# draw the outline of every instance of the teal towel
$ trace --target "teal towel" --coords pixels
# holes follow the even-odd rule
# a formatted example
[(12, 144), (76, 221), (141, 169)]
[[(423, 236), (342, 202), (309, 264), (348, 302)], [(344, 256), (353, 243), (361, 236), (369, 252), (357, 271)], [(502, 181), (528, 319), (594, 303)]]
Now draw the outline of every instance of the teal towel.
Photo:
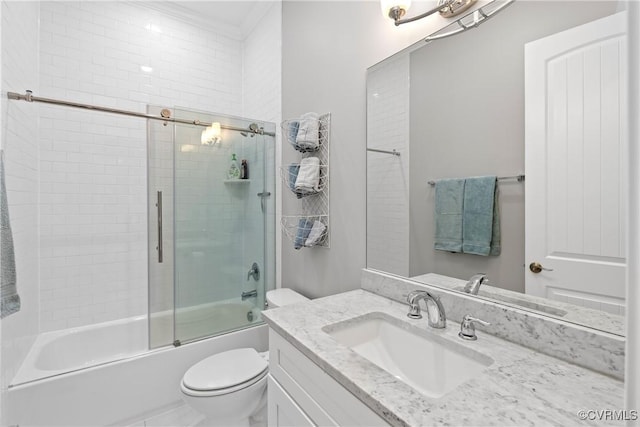
[(465, 179), (443, 179), (436, 182), (435, 195), (435, 238), (434, 249), (439, 250), (453, 252), (462, 252), (463, 232), (463, 205), (465, 185)]
[(492, 237), (491, 242), (490, 251), (489, 255), (494, 256), (500, 255), (501, 251), (501, 243), (500, 220), (499, 188), (497, 184), (496, 186), (494, 196), (493, 214), (492, 229)]
[(486, 256), (490, 254), (495, 255), (500, 254), (499, 210), (497, 201), (496, 176), (484, 176), (486, 177), (466, 178), (465, 183), (463, 209), (463, 240), (462, 251), (466, 253)]

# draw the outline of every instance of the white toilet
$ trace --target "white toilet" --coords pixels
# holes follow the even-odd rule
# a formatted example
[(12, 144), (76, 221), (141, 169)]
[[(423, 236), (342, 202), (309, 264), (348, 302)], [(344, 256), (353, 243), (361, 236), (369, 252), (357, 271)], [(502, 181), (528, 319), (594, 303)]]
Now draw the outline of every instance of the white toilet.
[[(258, 353), (254, 348), (240, 348), (219, 353), (204, 359), (189, 368), (183, 377), (181, 384), (182, 397), (187, 404), (208, 418), (200, 425), (234, 427), (251, 426), (251, 418), (264, 421), (257, 423), (266, 425), (266, 396), (268, 365), (268, 353)], [(270, 308), (306, 301), (307, 298), (290, 289), (282, 288), (267, 292), (267, 301)]]

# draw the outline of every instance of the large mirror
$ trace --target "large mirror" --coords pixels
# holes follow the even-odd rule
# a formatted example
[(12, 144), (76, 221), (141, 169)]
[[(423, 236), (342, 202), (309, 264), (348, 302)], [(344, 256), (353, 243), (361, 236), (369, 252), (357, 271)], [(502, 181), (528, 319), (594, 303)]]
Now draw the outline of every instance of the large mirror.
[[(479, 272), (487, 276), (476, 295), (624, 336), (626, 186), (626, 32), (625, 3), (613, 1), (516, 1), (474, 29), (411, 47), (368, 69), (367, 79), (367, 267), (464, 292), (465, 283)], [(447, 232), (444, 216), (454, 204), (464, 228), (465, 243), (475, 214), (471, 207), (476, 197), (486, 197), (479, 176), (496, 176), (497, 202), (494, 217), (488, 221), (489, 233), (501, 253), (487, 256), (434, 248), (435, 237)]]

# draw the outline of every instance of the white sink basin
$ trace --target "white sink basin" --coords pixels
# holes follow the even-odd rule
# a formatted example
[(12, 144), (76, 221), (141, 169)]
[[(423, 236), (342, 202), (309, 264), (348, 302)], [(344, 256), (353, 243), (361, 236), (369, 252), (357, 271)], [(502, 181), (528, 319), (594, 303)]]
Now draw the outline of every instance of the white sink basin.
[(383, 313), (371, 313), (364, 316), (324, 327), (323, 330), (339, 343), (349, 348), (428, 397), (437, 398), (451, 391), (461, 384), (480, 375), (485, 368), (493, 363), (492, 359), (452, 341), (443, 338), (427, 330), (426, 320), (420, 321), (420, 328), (409, 325)]

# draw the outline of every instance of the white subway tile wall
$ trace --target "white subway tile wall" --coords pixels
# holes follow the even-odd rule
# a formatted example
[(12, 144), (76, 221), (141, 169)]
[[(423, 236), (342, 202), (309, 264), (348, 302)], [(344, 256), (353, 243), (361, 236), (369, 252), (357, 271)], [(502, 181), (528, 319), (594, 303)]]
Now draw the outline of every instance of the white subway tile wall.
[[(214, 146), (199, 145), (200, 132), (191, 128), (182, 128), (177, 134), (175, 193), (176, 200), (175, 221), (176, 246), (175, 251), (176, 290), (177, 306), (185, 307), (213, 301), (240, 297), (246, 278), (246, 274), (255, 258), (254, 249), (259, 255), (258, 260), (262, 263), (263, 236), (262, 219), (256, 190), (251, 190), (252, 184), (261, 185), (262, 181), (261, 157), (256, 158), (259, 137), (242, 136), (239, 132), (223, 132), (222, 143)], [(236, 154), (238, 167), (242, 159), (247, 159), (254, 179), (246, 182), (225, 182), (232, 155)], [(245, 249), (244, 234), (252, 236), (252, 245)], [(233, 120), (233, 126), (247, 127), (249, 123)], [(219, 116), (213, 120), (222, 120)], [(256, 221), (260, 226), (256, 230)]]
[[(41, 221), (41, 330), (46, 331), (99, 322), (146, 313), (147, 307), (147, 252), (146, 123), (141, 120), (95, 112), (88, 112), (50, 106), (41, 108), (40, 165), (42, 176), (40, 193)], [(239, 116), (243, 114), (243, 42), (216, 32), (215, 27), (203, 28), (147, 8), (142, 4), (107, 2), (42, 2), (41, 8), (40, 61), (41, 96), (66, 99), (145, 112), (147, 104), (182, 107)]]
[[(2, 368), (0, 389), (3, 393), (20, 366), (38, 332), (38, 179), (38, 105), (10, 101), (4, 96), (7, 91), (38, 90), (38, 2), (1, 2), (2, 60), (2, 148), (5, 153), (5, 175), (10, 217), (14, 240), (17, 276), (17, 285), (22, 304), (20, 311), (5, 318), (1, 321), (2, 335), (1, 364)], [(0, 408), (0, 413), (7, 413)]]
[[(244, 41), (243, 60), (243, 116), (258, 119), (276, 124), (275, 128), (266, 129), (277, 134), (275, 140), (266, 137), (263, 142), (272, 146), (266, 148), (266, 179), (265, 188), (271, 195), (266, 206), (267, 240), (266, 244), (267, 252), (262, 268), (264, 279), (273, 286), (279, 282), (280, 269), (275, 254), (280, 253), (279, 249), (282, 237), (277, 219), (280, 195), (281, 197), (279, 176), (275, 171), (279, 170), (281, 154), (280, 124), (282, 120), (281, 79), (281, 32), (282, 6), (280, 2), (274, 2), (265, 15)], [(254, 237), (247, 233), (245, 247), (250, 248)], [(251, 194), (264, 191), (252, 183)], [(257, 171), (255, 163), (250, 166), (252, 174)], [(252, 205), (253, 210), (260, 208), (255, 201)], [(277, 271), (268, 268), (264, 266), (275, 266)], [(247, 253), (247, 261), (251, 261), (251, 254)], [(245, 288), (249, 288), (251, 283), (245, 283)]]
[(395, 149), (401, 153), (400, 157), (374, 152), (367, 152), (367, 267), (405, 276), (409, 276), (409, 101), (409, 55), (399, 55), (395, 61), (388, 61), (369, 71), (367, 78), (367, 148), (391, 151)]

